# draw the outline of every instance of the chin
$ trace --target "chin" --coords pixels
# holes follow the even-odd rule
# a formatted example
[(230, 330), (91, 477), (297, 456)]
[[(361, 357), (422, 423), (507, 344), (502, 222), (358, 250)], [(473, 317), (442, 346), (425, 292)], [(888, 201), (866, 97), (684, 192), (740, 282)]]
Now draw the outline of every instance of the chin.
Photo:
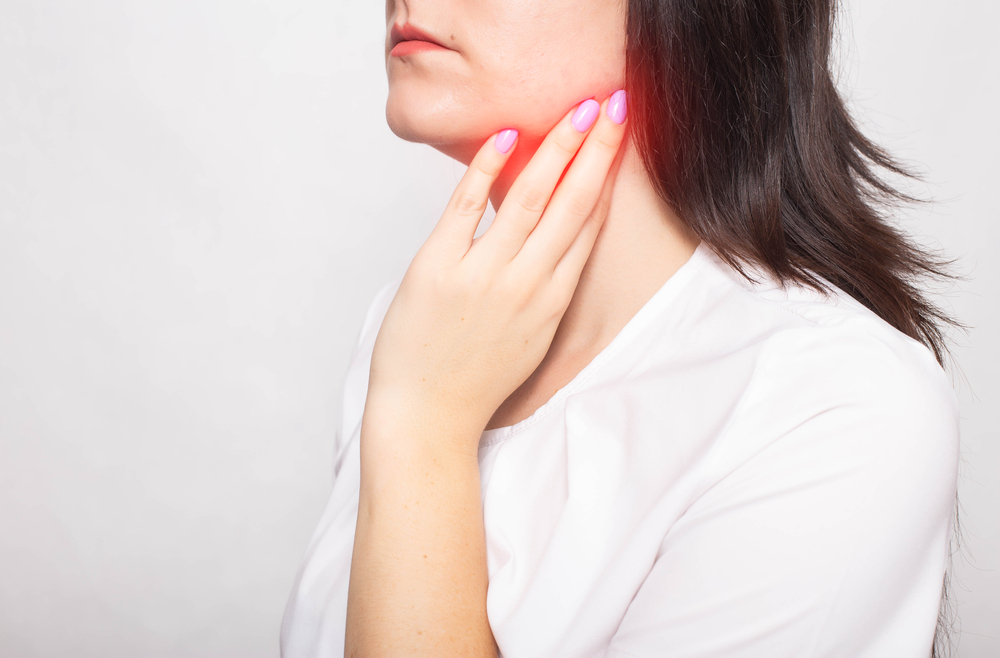
[(398, 137), (409, 142), (426, 144), (467, 165), (492, 132), (491, 128), (477, 125), (468, 119), (476, 113), (463, 109), (454, 103), (445, 101), (439, 96), (428, 101), (412, 95), (391, 90), (387, 100), (385, 114), (388, 127)]

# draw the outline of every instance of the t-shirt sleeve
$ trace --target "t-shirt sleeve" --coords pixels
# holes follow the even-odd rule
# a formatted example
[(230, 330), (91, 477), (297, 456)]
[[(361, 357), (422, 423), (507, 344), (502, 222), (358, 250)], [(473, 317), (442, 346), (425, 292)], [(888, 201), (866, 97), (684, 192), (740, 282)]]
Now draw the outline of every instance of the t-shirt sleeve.
[(371, 356), (377, 334), (389, 306), (402, 279), (398, 279), (383, 286), (375, 295), (367, 310), (350, 357), (341, 400), (341, 418), (337, 428), (334, 443), (334, 476), (339, 470), (344, 446), (361, 421), (367, 392)]
[(651, 570), (630, 605), (610, 645), (608, 656), (642, 658), (669, 656), (745, 658), (793, 656), (865, 657), (888, 656), (926, 658), (930, 653), (949, 552), (955, 500), (959, 449), (957, 404), (946, 377), (924, 348), (912, 341), (889, 343), (870, 337), (817, 331), (782, 337), (763, 358), (731, 424), (709, 459), (704, 490), (665, 536)]

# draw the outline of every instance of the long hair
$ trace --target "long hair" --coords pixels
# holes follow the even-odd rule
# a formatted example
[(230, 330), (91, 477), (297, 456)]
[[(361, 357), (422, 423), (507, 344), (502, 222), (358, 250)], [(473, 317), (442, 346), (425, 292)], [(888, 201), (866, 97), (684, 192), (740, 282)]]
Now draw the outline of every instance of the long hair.
[(879, 169), (909, 177), (910, 173), (858, 130), (837, 90), (829, 68), (837, 0), (628, 0), (626, 78), (635, 144), (658, 192), (703, 240), (741, 273), (745, 264), (758, 265), (782, 282), (795, 281), (823, 290), (825, 280), (845, 291), (903, 333), (927, 345), (941, 363), (945, 354), (944, 327), (954, 322), (924, 296), (919, 285), (924, 278), (948, 278), (945, 264), (917, 246), (886, 220), (893, 202), (915, 200), (889, 185), (877, 173)]
[[(901, 332), (925, 344), (943, 365), (946, 326), (957, 324), (927, 299), (920, 286), (925, 279), (948, 279), (947, 264), (913, 243), (889, 221), (896, 204), (916, 200), (887, 183), (879, 173), (913, 176), (893, 158), (861, 133), (837, 90), (830, 66), (837, 0), (628, 0), (626, 55), (626, 78), (634, 143), (656, 190), (703, 241), (746, 277), (746, 265), (763, 269), (782, 283), (794, 282), (825, 291), (827, 281), (850, 295)], [(935, 657), (948, 631), (941, 615), (935, 640)]]

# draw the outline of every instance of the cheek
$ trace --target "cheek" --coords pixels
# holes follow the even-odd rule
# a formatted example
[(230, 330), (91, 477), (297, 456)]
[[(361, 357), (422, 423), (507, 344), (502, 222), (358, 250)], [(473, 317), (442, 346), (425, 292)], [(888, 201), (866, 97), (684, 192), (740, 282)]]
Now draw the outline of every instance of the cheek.
[(573, 36), (584, 32), (565, 29), (551, 29), (543, 33), (539, 31), (525, 32), (516, 39), (482, 52), (482, 68), (478, 70), (475, 85), (482, 100), (508, 121), (514, 123), (526, 135), (543, 134), (574, 105), (593, 96), (600, 101), (621, 87), (624, 81), (624, 47), (618, 43), (608, 35), (594, 34), (590, 39)]
[(550, 126), (575, 104), (594, 95), (600, 100), (619, 88), (624, 81), (625, 5), (622, 0), (507, 0), (499, 4), (493, 2), (491, 20), (476, 20), (475, 59), (482, 61), (482, 84), (488, 85), (491, 101), (503, 103), (512, 118), (521, 121), (523, 130), (539, 129)]
[(573, 6), (566, 5), (567, 0), (503, 0), (470, 0), (456, 25), (462, 26), (461, 58), (434, 63), (430, 60), (405, 72), (400, 67), (398, 80), (391, 84), (386, 116), (395, 133), (403, 138), (431, 144), (450, 155), (475, 148), (493, 131), (514, 126), (521, 132), (523, 144), (538, 141), (575, 105), (590, 96), (602, 100), (621, 87), (624, 80), (624, 20), (605, 4), (575, 1)]

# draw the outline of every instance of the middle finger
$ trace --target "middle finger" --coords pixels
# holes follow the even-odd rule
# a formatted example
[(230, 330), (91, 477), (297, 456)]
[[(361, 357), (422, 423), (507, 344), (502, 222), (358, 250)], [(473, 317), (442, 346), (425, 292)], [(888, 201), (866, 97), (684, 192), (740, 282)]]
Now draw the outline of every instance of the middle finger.
[[(618, 156), (625, 133), (625, 96), (622, 90), (606, 100), (607, 110), (602, 112), (553, 195), (535, 229), (527, 239), (517, 258), (551, 272), (574, 242), (585, 222), (595, 214), (598, 225), (602, 223), (608, 207), (598, 205), (598, 198), (611, 199), (605, 192), (605, 183), (612, 165)], [(612, 100), (617, 100), (612, 109)]]
[(566, 114), (548, 134), (536, 152), (511, 186), (490, 227), (480, 238), (480, 248), (492, 251), (503, 262), (508, 262), (516, 255), (537, 223), (550, 199), (557, 184), (568, 164), (574, 157), (600, 112), (600, 104), (592, 99), (588, 99)]

